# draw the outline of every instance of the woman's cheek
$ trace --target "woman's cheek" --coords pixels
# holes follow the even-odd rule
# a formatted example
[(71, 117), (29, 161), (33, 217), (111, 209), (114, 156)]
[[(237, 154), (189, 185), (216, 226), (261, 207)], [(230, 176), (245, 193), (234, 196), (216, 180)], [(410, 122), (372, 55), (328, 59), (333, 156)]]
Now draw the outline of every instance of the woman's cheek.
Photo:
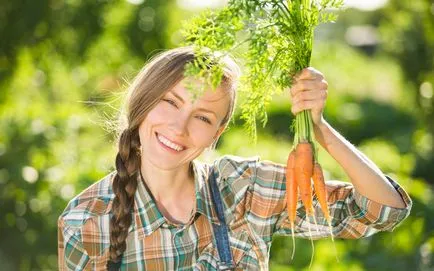
[(205, 127), (205, 125), (203, 125), (193, 122), (197, 122), (194, 120), (190, 123), (189, 128), (190, 136), (195, 145), (199, 147), (207, 147), (212, 143), (213, 139), (213, 135), (215, 134), (212, 129)]
[[(148, 118), (152, 120), (156, 120), (160, 121), (161, 120), (168, 119), (169, 117), (173, 117), (170, 111), (164, 108), (164, 105), (160, 103), (148, 113)], [(173, 109), (172, 111), (174, 111)]]

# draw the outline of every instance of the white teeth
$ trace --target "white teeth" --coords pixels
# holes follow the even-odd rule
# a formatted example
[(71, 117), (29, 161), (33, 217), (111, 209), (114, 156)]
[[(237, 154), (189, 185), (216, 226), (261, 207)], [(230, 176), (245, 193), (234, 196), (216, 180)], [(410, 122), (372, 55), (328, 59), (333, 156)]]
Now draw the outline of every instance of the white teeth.
[(169, 147), (177, 151), (180, 151), (184, 149), (183, 147), (176, 144), (170, 141), (164, 137), (158, 134), (158, 138), (160, 142)]

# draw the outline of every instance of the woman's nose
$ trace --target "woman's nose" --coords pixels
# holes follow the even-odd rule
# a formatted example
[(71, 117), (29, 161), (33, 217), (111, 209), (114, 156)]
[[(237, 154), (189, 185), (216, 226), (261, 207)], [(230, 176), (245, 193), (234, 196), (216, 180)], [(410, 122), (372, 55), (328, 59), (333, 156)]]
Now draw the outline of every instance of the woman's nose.
[(188, 125), (189, 115), (185, 113), (179, 113), (176, 118), (171, 119), (170, 122), (169, 126), (172, 131), (175, 133), (173, 134), (180, 136), (186, 134), (188, 129), (187, 130)]

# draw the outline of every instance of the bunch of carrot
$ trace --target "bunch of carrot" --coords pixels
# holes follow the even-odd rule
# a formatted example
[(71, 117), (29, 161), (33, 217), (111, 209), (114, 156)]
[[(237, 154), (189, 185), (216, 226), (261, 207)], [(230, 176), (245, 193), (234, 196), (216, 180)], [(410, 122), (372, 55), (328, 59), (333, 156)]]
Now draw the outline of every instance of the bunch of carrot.
[(313, 132), (312, 125), (312, 119), (309, 111), (306, 110), (296, 115), (295, 126), (295, 131), (294, 146), (289, 155), (287, 160), (286, 177), (287, 207), (289, 219), (291, 225), (293, 244), (293, 249), (292, 258), (294, 257), (295, 249), (295, 243), (294, 232), (298, 198), (299, 194), (305, 208), (307, 216), (313, 218), (316, 224), (315, 214), (313, 206), (313, 197), (312, 182), (315, 193), (325, 218), (331, 230), (331, 218), (329, 212), (327, 201), (327, 194), (323, 172), (321, 166), (318, 162), (317, 153), (312, 136)]

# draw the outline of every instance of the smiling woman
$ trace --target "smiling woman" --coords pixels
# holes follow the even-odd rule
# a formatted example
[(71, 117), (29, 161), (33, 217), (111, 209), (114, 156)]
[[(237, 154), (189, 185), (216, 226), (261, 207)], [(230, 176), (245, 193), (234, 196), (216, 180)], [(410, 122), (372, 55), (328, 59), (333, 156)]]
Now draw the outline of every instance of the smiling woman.
[[(128, 90), (116, 159), (116, 170), (91, 186), (72, 199), (58, 220), (59, 232), (58, 246), (60, 270), (207, 270), (268, 270), (268, 260), (272, 237), (276, 234), (290, 235), (292, 231), (287, 213), (285, 165), (260, 160), (258, 157), (244, 158), (227, 155), (207, 164), (195, 159), (207, 148), (213, 148), (232, 116), (236, 99), (236, 85), (240, 69), (230, 57), (222, 57), (223, 77), (215, 90), (207, 89), (196, 98), (186, 87), (194, 79), (184, 76), (186, 65), (197, 59), (191, 46), (166, 51), (153, 58), (138, 74)], [(296, 114), (302, 110), (311, 109), (317, 139), (348, 173), (353, 184), (334, 181), (326, 183), (333, 235), (338, 238), (359, 238), (383, 230), (392, 230), (410, 213), (411, 201), (405, 191), (393, 180), (383, 175), (373, 163), (344, 139), (324, 120), (322, 113), (327, 95), (327, 84), (322, 74), (311, 67), (297, 75), (290, 92), (293, 100), (292, 112)], [(327, 221), (317, 209), (314, 213), (318, 224), (315, 228), (304, 214), (304, 205), (300, 202), (291, 206), (296, 212), (294, 235), (305, 238), (312, 228), (313, 238), (327, 237), (329, 233)], [(319, 208), (318, 201), (314, 198), (311, 206)]]
[[(69, 268), (77, 263), (70, 262), (76, 257), (86, 259), (85, 266), (100, 269), (103, 263), (102, 259), (119, 262), (128, 246), (126, 242), (130, 227), (134, 222), (131, 214), (135, 209), (137, 201), (138, 192), (142, 184), (155, 203), (159, 213), (170, 223), (176, 225), (186, 224), (192, 217), (196, 205), (193, 165), (192, 161), (207, 148), (214, 148), (219, 137), (224, 130), (233, 113), (236, 100), (235, 90), (239, 71), (237, 64), (229, 57), (225, 57), (220, 60), (224, 65), (222, 81), (216, 90), (207, 90), (197, 99), (193, 99), (185, 86), (184, 69), (186, 64), (194, 60), (195, 56), (192, 47), (184, 47), (167, 51), (156, 56), (141, 70), (129, 88), (124, 113), (121, 117), (122, 131), (119, 136), (119, 151), (116, 158), (116, 171), (97, 186), (90, 187), (70, 203), (59, 220), (61, 237), (59, 241), (59, 268)], [(87, 236), (83, 234), (90, 220), (78, 227), (67, 218), (81, 209), (80, 215), (87, 216), (80, 206), (90, 204), (88, 195), (97, 195), (94, 200), (110, 197), (110, 204), (103, 204), (103, 213), (108, 215), (102, 222), (99, 215), (98, 228), (105, 229), (104, 236), (110, 236), (110, 242), (104, 239), (90, 242), (89, 237), (96, 235), (96, 228)], [(73, 242), (68, 232), (81, 229), (82, 234), (80, 243)], [(86, 245), (99, 245), (102, 250), (86, 251)], [(100, 191), (105, 183), (107, 191)], [(106, 192), (110, 194), (102, 196)]]

